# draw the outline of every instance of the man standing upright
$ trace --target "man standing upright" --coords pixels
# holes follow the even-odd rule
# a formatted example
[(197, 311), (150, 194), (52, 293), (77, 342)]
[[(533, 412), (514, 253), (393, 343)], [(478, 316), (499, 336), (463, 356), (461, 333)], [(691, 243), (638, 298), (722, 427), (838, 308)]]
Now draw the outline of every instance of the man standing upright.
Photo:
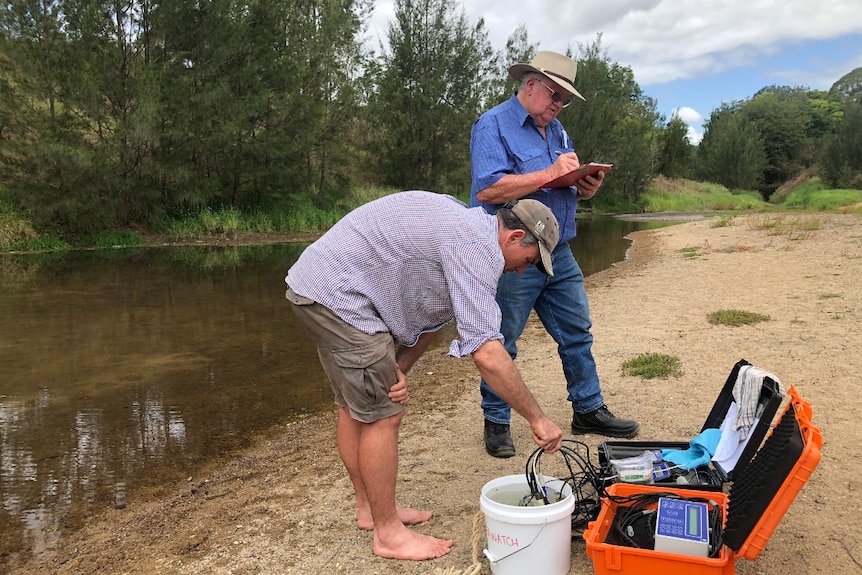
[[(616, 417), (605, 405), (592, 352), (591, 322), (583, 275), (567, 242), (576, 236), (575, 217), (578, 199), (590, 199), (603, 183), (604, 173), (585, 178), (568, 187), (547, 189), (546, 183), (575, 170), (580, 164), (570, 139), (556, 115), (576, 97), (584, 99), (573, 86), (578, 64), (566, 55), (541, 50), (529, 64), (519, 63), (510, 67), (509, 72), (520, 84), (518, 92), (509, 99), (481, 115), (473, 126), (470, 145), (472, 178), (471, 203), (493, 213), (505, 202), (526, 197), (540, 201), (552, 210), (560, 226), (559, 242), (553, 253), (554, 276), (549, 277), (533, 266), (520, 275), (510, 274), (501, 277), (496, 298), (503, 314), (501, 327), (506, 349), (514, 359), (517, 354), (517, 342), (533, 309), (557, 344), (573, 411), (572, 434), (594, 433), (614, 437), (634, 438), (640, 428), (637, 422)], [(482, 379), (481, 388), (486, 451), (494, 457), (512, 457), (515, 451), (509, 428), (511, 409)]]

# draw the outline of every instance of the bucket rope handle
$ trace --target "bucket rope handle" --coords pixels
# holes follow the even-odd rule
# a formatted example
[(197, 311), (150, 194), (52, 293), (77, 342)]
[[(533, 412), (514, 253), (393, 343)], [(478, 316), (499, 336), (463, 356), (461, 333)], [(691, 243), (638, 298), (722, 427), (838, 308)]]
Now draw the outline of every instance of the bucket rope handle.
[(480, 549), (483, 547), (485, 539), (484, 520), (484, 513), (479, 512), (474, 516), (473, 523), (473, 531), (471, 539), (472, 547), (472, 564), (467, 568), (463, 570), (450, 567), (445, 569), (437, 568), (434, 570), (433, 575), (479, 575), (482, 570), (482, 563), (480, 563)]

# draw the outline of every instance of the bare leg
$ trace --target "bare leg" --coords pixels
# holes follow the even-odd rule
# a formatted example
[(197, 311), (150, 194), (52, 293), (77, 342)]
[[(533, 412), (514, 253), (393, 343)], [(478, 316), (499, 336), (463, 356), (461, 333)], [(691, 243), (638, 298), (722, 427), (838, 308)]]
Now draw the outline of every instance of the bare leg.
[[(374, 527), (373, 517), (359, 469), (358, 455), (359, 451), (359, 441), (363, 424), (353, 420), (346, 409), (339, 411), (339, 418), (337, 430), (337, 440), (341, 457), (347, 469), (353, 485), (357, 501), (357, 526), (361, 529), (371, 531)], [(396, 507), (398, 516), (405, 525), (412, 525), (422, 523), (429, 520), (432, 516), (431, 512), (417, 509)]]
[(421, 560), (443, 556), (450, 551), (453, 542), (417, 533), (408, 529), (402, 516), (415, 523), (429, 519), (431, 513), (412, 509), (398, 510), (395, 503), (395, 490), (398, 460), (398, 429), (403, 413), (369, 424), (353, 420), (345, 408), (340, 408), (337, 431), (339, 452), (347, 469), (356, 493), (359, 525), (373, 526), (374, 532), (373, 550), (375, 554), (389, 558)]

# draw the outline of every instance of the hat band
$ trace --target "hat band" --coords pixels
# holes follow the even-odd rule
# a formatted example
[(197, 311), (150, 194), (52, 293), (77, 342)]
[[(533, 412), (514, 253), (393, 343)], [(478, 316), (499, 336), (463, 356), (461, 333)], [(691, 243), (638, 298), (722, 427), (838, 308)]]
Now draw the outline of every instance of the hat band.
[(573, 84), (573, 81), (560, 74), (548, 70), (542, 69), (541, 68), (542, 73), (551, 76), (558, 78), (564, 81), (569, 84)]

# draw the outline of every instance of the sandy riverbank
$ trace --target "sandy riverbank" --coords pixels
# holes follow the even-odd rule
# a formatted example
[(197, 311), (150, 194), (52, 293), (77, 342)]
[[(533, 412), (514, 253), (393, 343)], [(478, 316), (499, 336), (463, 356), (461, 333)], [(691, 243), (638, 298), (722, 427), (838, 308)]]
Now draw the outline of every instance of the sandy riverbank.
[[(786, 386), (793, 385), (813, 407), (814, 421), (824, 435), (823, 460), (756, 561), (738, 560), (735, 571), (741, 575), (781, 573), (792, 575), (861, 573), (862, 569), (862, 518), (857, 510), (862, 489), (862, 435), (859, 416), (862, 391), (862, 218), (848, 216), (810, 216), (823, 220), (819, 230), (797, 235), (773, 234), (755, 224), (760, 216), (739, 216), (727, 227), (713, 227), (709, 219), (638, 233), (627, 261), (587, 279), (596, 339), (594, 349), (608, 405), (618, 414), (641, 421), (641, 439), (688, 439), (697, 433), (734, 362), (743, 358), (776, 374)], [(351, 489), (335, 449), (333, 413), (296, 424), (201, 476), (166, 487), (158, 496), (92, 518), (82, 530), (62, 536), (58, 545), (10, 573), (163, 573), (420, 574), (471, 569), (475, 558), (472, 541), (482, 485), (493, 478), (520, 472), (533, 447), (526, 422), (517, 418), (512, 424), (518, 455), (508, 460), (496, 460), (484, 454), (476, 372), (469, 360), (454, 360), (437, 351), (421, 359), (410, 376), (412, 402), (402, 428), (399, 504), (430, 508), (436, 516), (418, 530), (457, 541), (451, 554), (436, 561), (417, 563), (379, 559), (371, 553), (371, 535), (355, 528)], [(519, 368), (547, 414), (566, 430), (571, 416), (553, 343), (536, 322), (531, 322), (520, 345)], [(620, 374), (621, 362), (645, 352), (669, 353), (681, 359), (684, 375), (678, 378), (645, 381)], [(706, 314), (726, 307), (769, 315), (770, 321), (753, 326), (733, 327), (709, 325)], [(572, 574), (593, 573), (581, 540), (572, 545)], [(582, 439), (594, 450), (603, 438), (585, 435)], [(489, 574), (488, 562), (480, 559), (473, 572)]]

